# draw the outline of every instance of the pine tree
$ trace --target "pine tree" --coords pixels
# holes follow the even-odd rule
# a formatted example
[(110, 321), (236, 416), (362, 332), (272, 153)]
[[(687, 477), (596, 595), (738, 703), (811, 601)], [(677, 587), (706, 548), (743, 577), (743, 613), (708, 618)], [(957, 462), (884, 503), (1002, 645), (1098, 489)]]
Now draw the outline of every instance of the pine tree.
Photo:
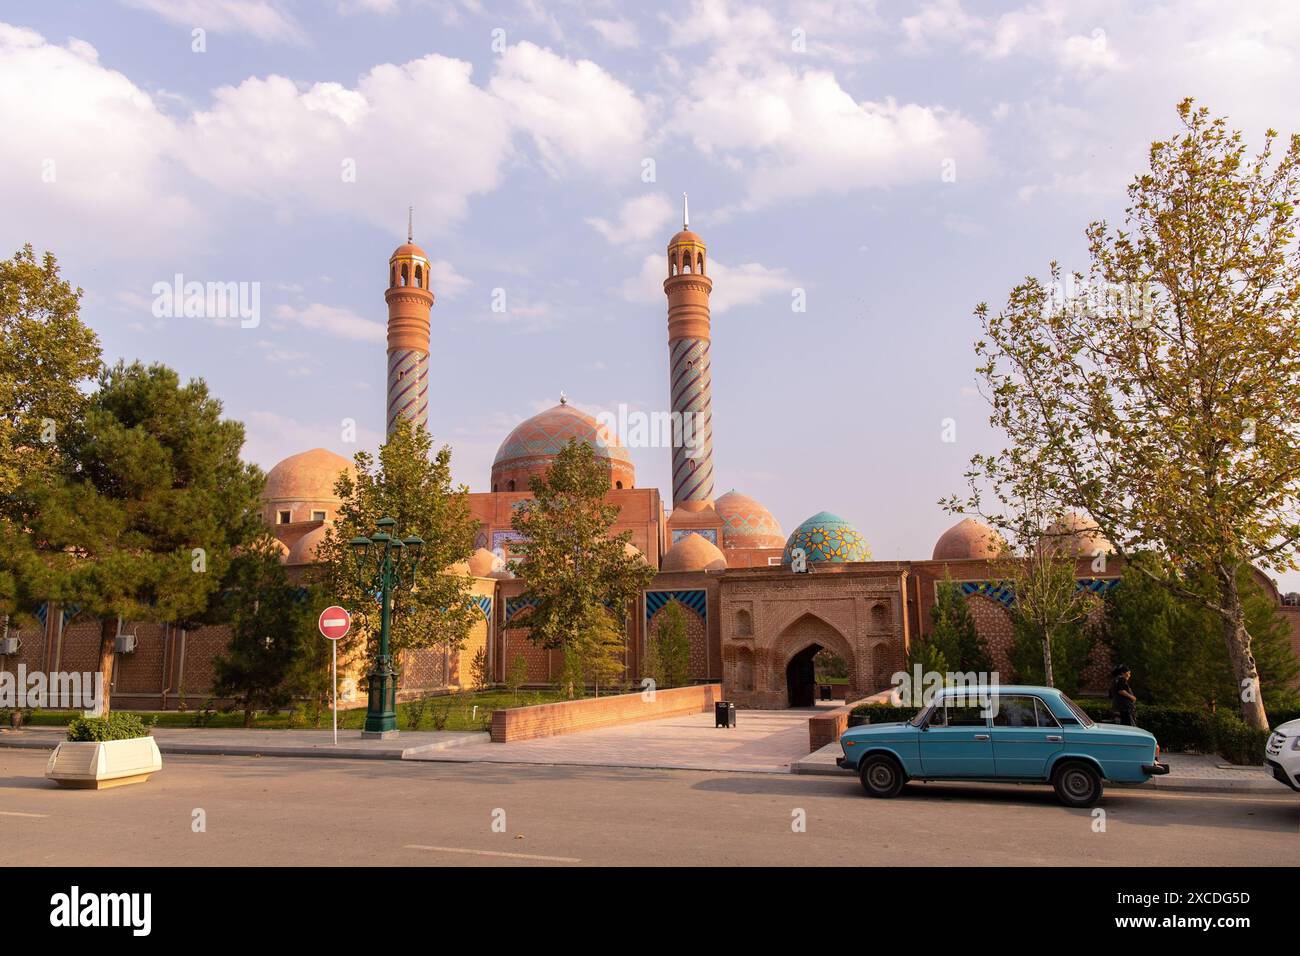
[(268, 535), (232, 560), (231, 571), (216, 610), (219, 618), (230, 623), (231, 639), (224, 651), (214, 659), (213, 696), (236, 699), (242, 708), (245, 728), (252, 725), (256, 710), (285, 706), (292, 697), (290, 678), (296, 663), (302, 658), (310, 642), (321, 639), (316, 632), (314, 611), (308, 590), (291, 585)]
[(931, 610), (932, 627), (928, 639), (943, 656), (948, 665), (958, 672), (991, 673), (993, 666), (986, 644), (980, 635), (966, 597), (959, 586), (946, 571), (945, 578), (938, 583), (936, 601)]
[(16, 553), (15, 575), (19, 603), (29, 605), (51, 600), (76, 607), (82, 615), (101, 620), (100, 670), (104, 688), (104, 713), (109, 712), (118, 619), (164, 621), (183, 627), (202, 622), (230, 569), (233, 556), (263, 534), (257, 503), (264, 479), (258, 469), (239, 460), (245, 432), (239, 422), (221, 419), (222, 407), (200, 379), (181, 385), (176, 373), (163, 365), (119, 364), (101, 374), (97, 389), (87, 400), (83, 417), (67, 426), (58, 441), (59, 472), (52, 476), (26, 475), (10, 500), (18, 513), (18, 526), (29, 529)]

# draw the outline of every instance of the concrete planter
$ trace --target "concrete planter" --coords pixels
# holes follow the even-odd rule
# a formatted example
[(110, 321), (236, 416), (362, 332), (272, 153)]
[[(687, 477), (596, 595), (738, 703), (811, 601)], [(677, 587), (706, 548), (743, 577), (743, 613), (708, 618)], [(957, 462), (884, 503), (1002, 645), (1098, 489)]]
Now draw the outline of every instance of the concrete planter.
[(153, 736), (98, 742), (61, 742), (50, 755), (45, 775), (63, 787), (86, 789), (105, 789), (128, 784), (145, 782), (150, 775), (160, 770), (162, 765), (160, 753)]

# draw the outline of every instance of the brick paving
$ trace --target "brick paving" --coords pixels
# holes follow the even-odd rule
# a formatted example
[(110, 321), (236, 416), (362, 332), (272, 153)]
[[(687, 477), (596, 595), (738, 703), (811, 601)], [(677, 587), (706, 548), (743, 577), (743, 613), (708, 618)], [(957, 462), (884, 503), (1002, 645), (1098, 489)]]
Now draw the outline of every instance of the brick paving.
[(453, 749), (407, 755), (407, 760), (543, 764), (643, 768), (790, 773), (792, 763), (807, 754), (809, 709), (770, 711), (738, 710), (736, 728), (715, 728), (712, 713), (662, 719), (554, 737), (508, 743), (461, 744)]

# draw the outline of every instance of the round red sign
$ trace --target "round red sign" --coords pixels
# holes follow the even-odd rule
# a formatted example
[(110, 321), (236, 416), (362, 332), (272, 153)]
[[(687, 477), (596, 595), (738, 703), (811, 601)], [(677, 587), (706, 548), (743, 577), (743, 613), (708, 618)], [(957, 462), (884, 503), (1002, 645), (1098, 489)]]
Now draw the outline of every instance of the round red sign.
[(345, 636), (349, 631), (351, 622), (351, 614), (340, 606), (332, 606), (327, 608), (321, 613), (318, 623), (320, 633), (328, 639), (337, 640)]

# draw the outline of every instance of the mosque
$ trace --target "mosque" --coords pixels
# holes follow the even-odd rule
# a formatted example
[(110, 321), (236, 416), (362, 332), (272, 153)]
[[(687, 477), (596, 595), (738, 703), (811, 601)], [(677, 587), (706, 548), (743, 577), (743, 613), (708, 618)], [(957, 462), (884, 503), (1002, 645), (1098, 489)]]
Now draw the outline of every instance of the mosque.
[[(511, 514), (529, 495), (529, 479), (543, 473), (570, 439), (590, 444), (608, 471), (607, 501), (618, 508), (616, 532), (630, 531), (631, 545), (658, 574), (637, 601), (626, 635), (626, 676), (636, 679), (660, 618), (671, 603), (685, 611), (691, 647), (691, 678), (698, 681), (722, 681), (739, 706), (773, 708), (813, 703), (814, 656), (829, 649), (848, 665), (850, 699), (883, 689), (904, 663), (910, 641), (927, 630), (938, 581), (950, 574), (971, 597), (979, 627), (1003, 667), (1012, 632), (1005, 610), (1010, 596), (999, 586), (990, 563), (1001, 542), (992, 530), (968, 517), (943, 534), (928, 561), (874, 561), (865, 537), (852, 523), (828, 511), (816, 511), (787, 535), (763, 503), (736, 489), (716, 495), (712, 419), (710, 296), (713, 288), (706, 243), (689, 225), (684, 208), (683, 227), (667, 244), (663, 286), (667, 302), (668, 398), (673, 419), (695, 423), (690, 439), (673, 442), (671, 503), (656, 488), (638, 486), (634, 461), (615, 433), (565, 399), (516, 426), (500, 444), (484, 491), (470, 492), (470, 507), (479, 524), (476, 551), (463, 570), (474, 577), (473, 594), (483, 616), (460, 654), (424, 651), (409, 653), (402, 672), (402, 690), (466, 685), (469, 660), (483, 647), (497, 681), (523, 657), (529, 684), (550, 684), (560, 667), (559, 652), (543, 650), (528, 639), (529, 596), (510, 570)], [(390, 257), (388, 267), (387, 420), (389, 431), (400, 418), (428, 427), (430, 318), (436, 294), (430, 286), (429, 257), (408, 238)], [(309, 565), (339, 503), (332, 495), (336, 476), (352, 464), (328, 450), (316, 449), (289, 457), (269, 471), (264, 510), (292, 570)], [(1099, 576), (1090, 570), (1095, 555), (1111, 549), (1094, 531), (1081, 522), (1067, 528), (1085, 586), (1100, 592), (1117, 582), (1118, 566)]]
[[(471, 662), (481, 649), (495, 681), (502, 681), (524, 661), (528, 685), (551, 685), (560, 668), (559, 652), (543, 650), (527, 638), (531, 600), (511, 570), (512, 512), (527, 497), (530, 477), (542, 473), (571, 438), (591, 445), (608, 470), (607, 501), (618, 508), (617, 532), (630, 531), (631, 546), (657, 573), (630, 615), (624, 651), (627, 679), (639, 679), (648, 642), (669, 605), (677, 604), (686, 616), (692, 681), (722, 681), (726, 695), (741, 707), (779, 708), (813, 703), (815, 655), (828, 649), (847, 665), (850, 701), (886, 688), (905, 662), (910, 642), (928, 633), (938, 584), (947, 575), (960, 584), (998, 671), (1009, 674), (1011, 592), (1001, 586), (996, 558), (1001, 542), (990, 528), (966, 517), (941, 535), (927, 560), (874, 561), (862, 531), (838, 515), (809, 506), (810, 516), (787, 534), (763, 503), (735, 489), (716, 495), (711, 403), (711, 277), (706, 243), (686, 223), (667, 245), (663, 286), (667, 302), (668, 400), (673, 414), (694, 423), (690, 442), (673, 443), (671, 503), (656, 488), (639, 486), (629, 450), (597, 419), (564, 400), (518, 425), (502, 440), (483, 490), (468, 495), (478, 525), (477, 550), (457, 572), (472, 577), (471, 595), (480, 613), (462, 651), (411, 651), (399, 662), (401, 695), (470, 686)], [(160, 622), (130, 622), (123, 628), (132, 637), (115, 664), (113, 695), (118, 707), (148, 709), (202, 706), (210, 696), (214, 660), (230, 639), (220, 625), (190, 630)], [(435, 299), (428, 255), (408, 237), (389, 258), (387, 273), (387, 427), (402, 419), (427, 426), (429, 403), (430, 318)], [(353, 464), (339, 454), (319, 448), (288, 456), (269, 471), (261, 506), (292, 578), (305, 574), (341, 503), (334, 493), (336, 477)], [(97, 670), (100, 624), (49, 603), (39, 608), (40, 631), (0, 660), (4, 670)], [(1073, 516), (1056, 527), (1053, 540), (1076, 556), (1078, 586), (1101, 593), (1116, 585), (1122, 566), (1119, 560), (1095, 561), (1113, 549), (1086, 521)], [(1272, 581), (1259, 575), (1291, 624), (1293, 643), (1300, 654), (1300, 603), (1283, 601)], [(1091, 686), (1103, 686), (1109, 662), (1097, 658), (1085, 676)], [(361, 695), (344, 683), (343, 698)]]

